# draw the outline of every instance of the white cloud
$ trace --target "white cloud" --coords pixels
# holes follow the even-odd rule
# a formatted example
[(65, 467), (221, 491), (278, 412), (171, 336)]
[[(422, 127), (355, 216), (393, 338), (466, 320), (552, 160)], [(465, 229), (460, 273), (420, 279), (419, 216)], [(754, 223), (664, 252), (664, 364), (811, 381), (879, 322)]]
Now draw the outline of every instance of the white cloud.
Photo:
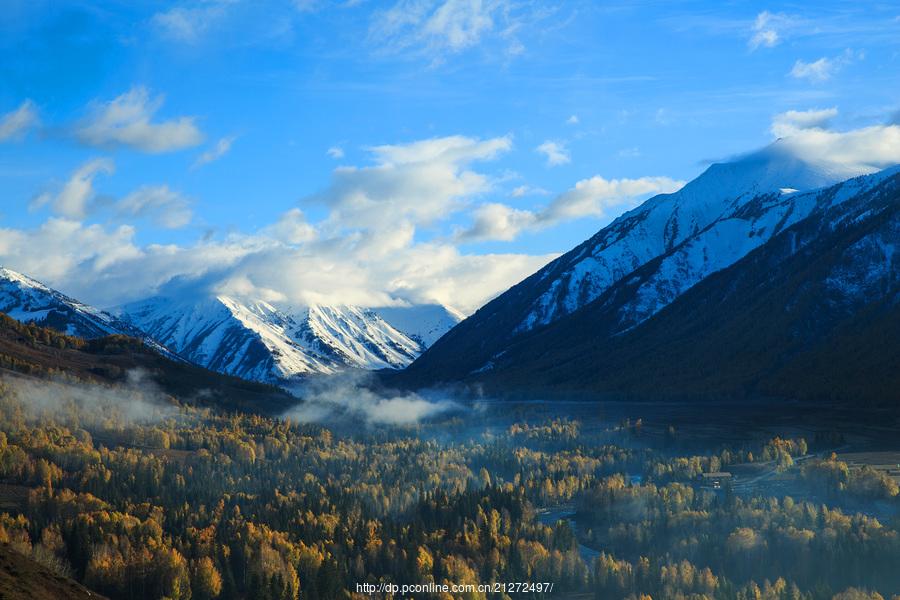
[(411, 237), (415, 227), (432, 224), (463, 207), (465, 201), (490, 190), (493, 186), (490, 178), (469, 168), (473, 162), (490, 160), (511, 148), (511, 138), (505, 137), (482, 140), (458, 136), (422, 140), (408, 144), (378, 146), (370, 149), (377, 164), (369, 167), (340, 167), (334, 170), (331, 186), (309, 199), (327, 205), (332, 212), (324, 227), (333, 234), (357, 231), (359, 244), (369, 246), (373, 252), (388, 252), (407, 243), (406, 238)]
[(519, 198), (530, 195), (549, 195), (548, 191), (542, 188), (525, 185), (520, 185), (513, 189), (508, 195), (514, 198)]
[[(54, 217), (38, 228), (29, 230), (0, 230), (0, 262), (29, 274), (82, 300), (106, 306), (150, 295), (179, 280), (190, 280), (208, 290), (226, 290), (292, 304), (325, 303), (351, 303), (367, 306), (388, 305), (403, 302), (442, 303), (468, 312), (545, 264), (556, 255), (499, 254), (491, 255), (466, 255), (437, 233), (418, 240), (416, 230), (430, 223), (442, 222), (455, 212), (468, 209), (475, 198), (493, 188), (493, 180), (473, 167), (480, 161), (490, 160), (511, 147), (510, 138), (478, 139), (458, 136), (371, 148), (374, 165), (336, 168), (331, 185), (308, 200), (326, 207), (329, 215), (313, 224), (299, 208), (288, 210), (277, 221), (252, 233), (227, 235), (224, 239), (203, 238), (186, 245), (137, 244), (134, 227), (111, 228)], [(142, 189), (108, 207), (118, 215), (159, 218), (175, 207), (185, 208), (181, 197), (164, 186)]]
[[(65, 289), (89, 297), (91, 288), (101, 290), (106, 286), (98, 279), (101, 274), (141, 255), (141, 250), (133, 244), (134, 230), (131, 226), (122, 226), (109, 230), (99, 225), (86, 226), (79, 221), (56, 217), (52, 217), (36, 228), (30, 230), (0, 229), (0, 261), (7, 266), (51, 284), (58, 283)], [(143, 279), (144, 273), (139, 277), (131, 276), (134, 281)], [(128, 278), (123, 276), (123, 282), (127, 284)]]
[(116, 210), (120, 216), (139, 218), (150, 218), (158, 225), (165, 228), (173, 229), (183, 227), (190, 223), (192, 216), (192, 212), (189, 201), (179, 193), (170, 189), (166, 184), (156, 186), (143, 186), (128, 195), (116, 203)]
[(573, 114), (566, 120), (566, 124), (571, 125), (576, 125), (580, 123), (579, 118), (577, 115)]
[(462, 406), (444, 397), (427, 398), (417, 393), (387, 396), (379, 395), (372, 391), (373, 377), (369, 374), (343, 373), (324, 380), (315, 379), (297, 387), (296, 395), (304, 401), (284, 414), (292, 420), (302, 422), (325, 422), (334, 420), (346, 424), (349, 418), (356, 418), (371, 424), (410, 425), (449, 411), (463, 410)]
[(756, 17), (751, 28), (751, 36), (747, 44), (752, 51), (762, 47), (772, 48), (781, 42), (784, 31), (795, 26), (798, 20), (794, 17), (781, 13), (773, 13), (767, 10), (759, 13)]
[(815, 61), (808, 63), (801, 60), (796, 61), (790, 73), (791, 76), (798, 79), (806, 79), (812, 82), (822, 82), (830, 79), (835, 69), (835, 64), (828, 58), (823, 57)]
[(99, 175), (112, 175), (115, 170), (113, 161), (107, 158), (97, 158), (86, 162), (76, 169), (65, 183), (56, 192), (45, 192), (36, 197), (31, 203), (30, 209), (35, 210), (48, 205), (54, 214), (72, 221), (80, 221), (102, 210), (111, 209), (117, 218), (147, 218), (153, 221), (156, 225), (167, 228), (178, 228), (187, 225), (193, 216), (188, 199), (165, 185), (143, 186), (118, 201), (108, 196), (100, 197), (94, 188), (94, 180)]
[(345, 154), (342, 148), (335, 146), (331, 146), (326, 152), (327, 155), (332, 158), (338, 160), (344, 158)]
[(472, 213), (473, 221), (471, 226), (459, 235), (459, 239), (463, 241), (495, 240), (510, 241), (516, 238), (523, 230), (533, 227), (538, 220), (538, 215), (531, 211), (518, 209), (499, 203), (486, 203), (475, 208)]
[(832, 58), (823, 57), (811, 62), (806, 62), (802, 60), (797, 60), (789, 74), (796, 79), (805, 79), (813, 83), (820, 83), (828, 80), (841, 69), (855, 61), (864, 58), (864, 53), (848, 49), (839, 56)]
[(85, 144), (103, 147), (121, 145), (152, 153), (168, 152), (198, 145), (203, 141), (203, 135), (197, 127), (192, 117), (183, 117), (156, 123), (150, 122), (163, 104), (163, 96), (151, 98), (147, 89), (139, 86), (107, 103), (95, 103), (89, 116), (75, 130), (76, 137)]
[(316, 239), (317, 235), (315, 227), (307, 221), (302, 211), (298, 208), (293, 208), (284, 213), (275, 223), (263, 229), (263, 235), (271, 237), (276, 240), (291, 245), (296, 245), (310, 242)]
[(381, 49), (394, 52), (414, 51), (428, 54), (438, 63), (444, 55), (458, 53), (482, 43), (489, 35), (505, 44), (501, 54), (508, 58), (522, 54), (526, 48), (515, 36), (526, 18), (517, 11), (520, 6), (510, 0), (398, 0), (390, 8), (376, 12), (369, 33), (370, 37)]
[(114, 173), (114, 165), (111, 160), (104, 158), (96, 158), (83, 164), (73, 172), (69, 179), (57, 193), (44, 192), (32, 201), (31, 208), (36, 210), (48, 204), (53, 212), (61, 216), (71, 219), (82, 219), (87, 215), (96, 196), (93, 186), (94, 179), (99, 173), (108, 175)]
[(235, 136), (230, 136), (219, 139), (215, 146), (200, 155), (193, 164), (192, 168), (195, 169), (215, 161), (219, 159), (229, 152), (236, 138)]
[(791, 110), (774, 116), (771, 129), (773, 134), (777, 137), (783, 137), (791, 135), (800, 130), (814, 128), (826, 128), (829, 122), (838, 115), (838, 111), (836, 107), (822, 109), (812, 109), (804, 111)]
[(8, 141), (24, 137), (30, 129), (37, 125), (39, 121), (37, 111), (34, 103), (29, 100), (25, 100), (17, 109), (0, 116), (0, 142)]
[(229, 7), (237, 3), (237, 0), (201, 0), (173, 7), (166, 11), (157, 13), (152, 18), (152, 22), (162, 34), (171, 39), (186, 43), (197, 43), (205, 33), (226, 15)]
[(817, 163), (838, 173), (846, 173), (848, 177), (852, 175), (876, 171), (900, 163), (900, 124), (875, 125), (846, 131), (837, 131), (829, 128), (829, 122), (839, 114), (836, 108), (802, 111), (790, 111), (776, 115), (773, 119), (772, 134), (782, 139), (784, 146), (808, 162)]
[(490, 255), (469, 255), (446, 243), (410, 243), (386, 256), (374, 255), (357, 246), (352, 237), (287, 244), (275, 238), (273, 231), (196, 242), (190, 245), (136, 245), (136, 229), (126, 225), (111, 229), (53, 217), (35, 230), (0, 229), (0, 263), (28, 274), (79, 299), (105, 307), (151, 295), (177, 280), (194, 280), (204, 289), (257, 295), (296, 306), (314, 303), (383, 306), (399, 302), (442, 303), (468, 313), (547, 263), (557, 255), (494, 254)]
[(546, 156), (547, 166), (556, 166), (569, 163), (571, 159), (569, 152), (564, 143), (555, 141), (547, 140), (535, 148), (535, 151)]
[(601, 218), (608, 218), (635, 206), (642, 197), (658, 193), (671, 193), (681, 188), (685, 182), (665, 177), (644, 177), (636, 179), (606, 179), (600, 176), (595, 176), (577, 182), (574, 187), (556, 197), (553, 201), (542, 213), (542, 220), (553, 223), (561, 221), (589, 216)]
[(520, 210), (501, 204), (485, 204), (473, 211), (473, 224), (456, 234), (459, 241), (512, 240), (524, 231), (545, 228), (562, 222), (586, 217), (611, 218), (636, 205), (651, 194), (674, 192), (685, 184), (666, 177), (645, 177), (637, 179), (617, 179), (609, 180), (598, 176), (576, 182), (574, 187), (559, 195), (546, 207), (537, 211)]

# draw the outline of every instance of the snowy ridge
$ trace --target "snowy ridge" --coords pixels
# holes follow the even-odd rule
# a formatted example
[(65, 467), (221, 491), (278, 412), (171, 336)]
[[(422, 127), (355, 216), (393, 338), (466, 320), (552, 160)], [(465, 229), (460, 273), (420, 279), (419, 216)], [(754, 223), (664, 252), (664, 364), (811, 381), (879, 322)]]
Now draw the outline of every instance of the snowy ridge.
[(400, 369), (411, 363), (425, 348), (424, 342), (395, 328), (374, 310), (350, 306), (314, 306), (297, 309), (278, 307), (263, 301), (221, 295), (205, 299), (157, 297), (119, 307), (116, 311), (122, 318), (190, 361), (213, 370), (249, 379), (276, 383), (300, 376), (315, 374), (331, 374), (344, 369)]
[(80, 302), (46, 286), (39, 282), (8, 268), (0, 268), (0, 311), (19, 321), (35, 323), (39, 325), (51, 327), (69, 335), (92, 338), (115, 334), (122, 334), (137, 337), (143, 337), (140, 331), (110, 314)]
[(636, 277), (636, 281), (629, 281), (632, 285), (640, 281), (632, 300), (623, 304), (619, 309), (621, 329), (627, 329), (641, 323), (669, 304), (688, 289), (709, 275), (733, 264), (779, 233), (816, 212), (823, 212), (879, 185), (899, 170), (893, 168), (870, 175), (850, 179), (830, 188), (803, 193), (779, 194), (773, 193), (758, 197), (727, 216), (722, 217), (663, 256), (653, 270)]
[[(659, 294), (655, 300), (647, 299), (648, 304), (670, 301), (678, 292), (696, 282), (699, 273), (707, 274), (716, 269), (718, 249), (724, 249), (722, 266), (726, 266), (770, 237), (776, 226), (771, 220), (790, 212), (797, 201), (797, 191), (807, 191), (825, 187), (863, 173), (823, 167), (806, 162), (795, 156), (778, 141), (766, 148), (732, 162), (712, 165), (700, 176), (675, 193), (659, 195), (620, 217), (590, 240), (546, 267), (537, 276), (546, 283), (546, 288), (532, 303), (515, 332), (522, 332), (550, 323), (599, 298), (607, 289), (653, 259), (664, 255), (688, 240), (699, 237), (708, 238), (694, 247), (695, 256), (681, 255), (686, 272), (684, 281), (678, 281), (679, 266), (672, 262), (665, 268), (675, 270), (666, 278), (672, 285), (669, 294)], [(755, 224), (745, 212), (746, 207), (764, 201), (777, 211), (767, 216), (760, 214)], [(707, 231), (713, 223), (722, 222), (731, 218), (742, 218), (744, 223), (733, 221), (713, 231)], [(690, 267), (698, 262), (707, 266), (698, 270)], [(756, 237), (751, 240), (745, 239), (751, 234)]]
[(429, 347), (464, 318), (463, 314), (451, 308), (438, 304), (425, 304), (420, 305), (381, 307), (372, 309), (398, 330), (420, 343), (423, 347)]

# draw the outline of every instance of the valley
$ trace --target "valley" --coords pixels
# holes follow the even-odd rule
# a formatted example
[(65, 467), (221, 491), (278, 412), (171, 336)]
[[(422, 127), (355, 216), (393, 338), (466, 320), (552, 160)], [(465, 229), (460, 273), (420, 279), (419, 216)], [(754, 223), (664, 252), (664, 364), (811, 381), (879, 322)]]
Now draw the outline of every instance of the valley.
[(869, 2), (574, 0), (0, 0), (0, 600), (900, 600), (900, 0)]
[[(110, 598), (323, 598), (356, 597), (356, 583), (489, 583), (501, 581), (553, 582), (556, 592), (536, 597), (607, 598), (696, 594), (698, 598), (775, 598), (827, 599), (847, 588), (877, 589), (886, 595), (900, 591), (893, 569), (870, 567), (900, 559), (900, 532), (894, 530), (900, 501), (896, 482), (862, 466), (850, 471), (842, 460), (852, 452), (895, 451), (896, 414), (870, 410), (836, 405), (811, 412), (804, 403), (778, 407), (772, 404), (476, 402), (449, 414), (402, 426), (376, 425), (348, 417), (316, 424), (216, 410), (172, 402), (120, 384), (100, 389), (6, 373), (0, 383), (0, 508), (0, 542), (11, 544), (21, 556)], [(734, 478), (717, 490), (702, 483), (702, 473), (731, 472)]]

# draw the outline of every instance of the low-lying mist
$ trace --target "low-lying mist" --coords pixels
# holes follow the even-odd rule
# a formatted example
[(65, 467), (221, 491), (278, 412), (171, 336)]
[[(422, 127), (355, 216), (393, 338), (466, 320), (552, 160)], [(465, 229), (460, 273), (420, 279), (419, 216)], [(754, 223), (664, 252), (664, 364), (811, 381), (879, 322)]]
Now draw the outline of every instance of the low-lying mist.
[(350, 372), (326, 377), (316, 378), (294, 386), (290, 391), (303, 401), (285, 412), (283, 416), (302, 423), (324, 423), (354, 419), (375, 425), (413, 425), (446, 414), (463, 410), (464, 406), (444, 394), (434, 391), (393, 393), (374, 390), (372, 385), (374, 380), (370, 374)]
[(124, 384), (108, 385), (62, 380), (43, 380), (11, 375), (0, 377), (0, 384), (6, 392), (3, 397), (21, 409), (23, 417), (27, 420), (53, 419), (67, 421), (79, 426), (116, 426), (149, 424), (177, 416), (180, 411), (159, 388), (144, 369), (135, 369), (128, 372)]

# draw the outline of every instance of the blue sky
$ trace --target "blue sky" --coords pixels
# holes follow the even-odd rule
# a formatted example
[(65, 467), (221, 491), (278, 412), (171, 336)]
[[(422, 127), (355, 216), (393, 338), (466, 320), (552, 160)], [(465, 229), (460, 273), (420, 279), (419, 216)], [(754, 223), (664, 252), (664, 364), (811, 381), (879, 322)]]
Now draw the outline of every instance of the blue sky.
[(290, 1), (208, 0), (169, 2), (6, 1), (0, 16), (0, 261), (103, 306), (163, 291), (173, 279), (202, 281), (209, 289), (295, 303), (322, 301), (370, 304), (441, 301), (469, 311), (652, 194), (672, 190), (699, 174), (710, 162), (762, 147), (779, 134), (779, 116), (797, 110), (790, 133), (812, 130), (841, 136), (868, 131), (861, 158), (875, 167), (899, 160), (896, 120), (900, 104), (900, 2), (860, 3), (656, 2), (536, 2), (512, 0)]

